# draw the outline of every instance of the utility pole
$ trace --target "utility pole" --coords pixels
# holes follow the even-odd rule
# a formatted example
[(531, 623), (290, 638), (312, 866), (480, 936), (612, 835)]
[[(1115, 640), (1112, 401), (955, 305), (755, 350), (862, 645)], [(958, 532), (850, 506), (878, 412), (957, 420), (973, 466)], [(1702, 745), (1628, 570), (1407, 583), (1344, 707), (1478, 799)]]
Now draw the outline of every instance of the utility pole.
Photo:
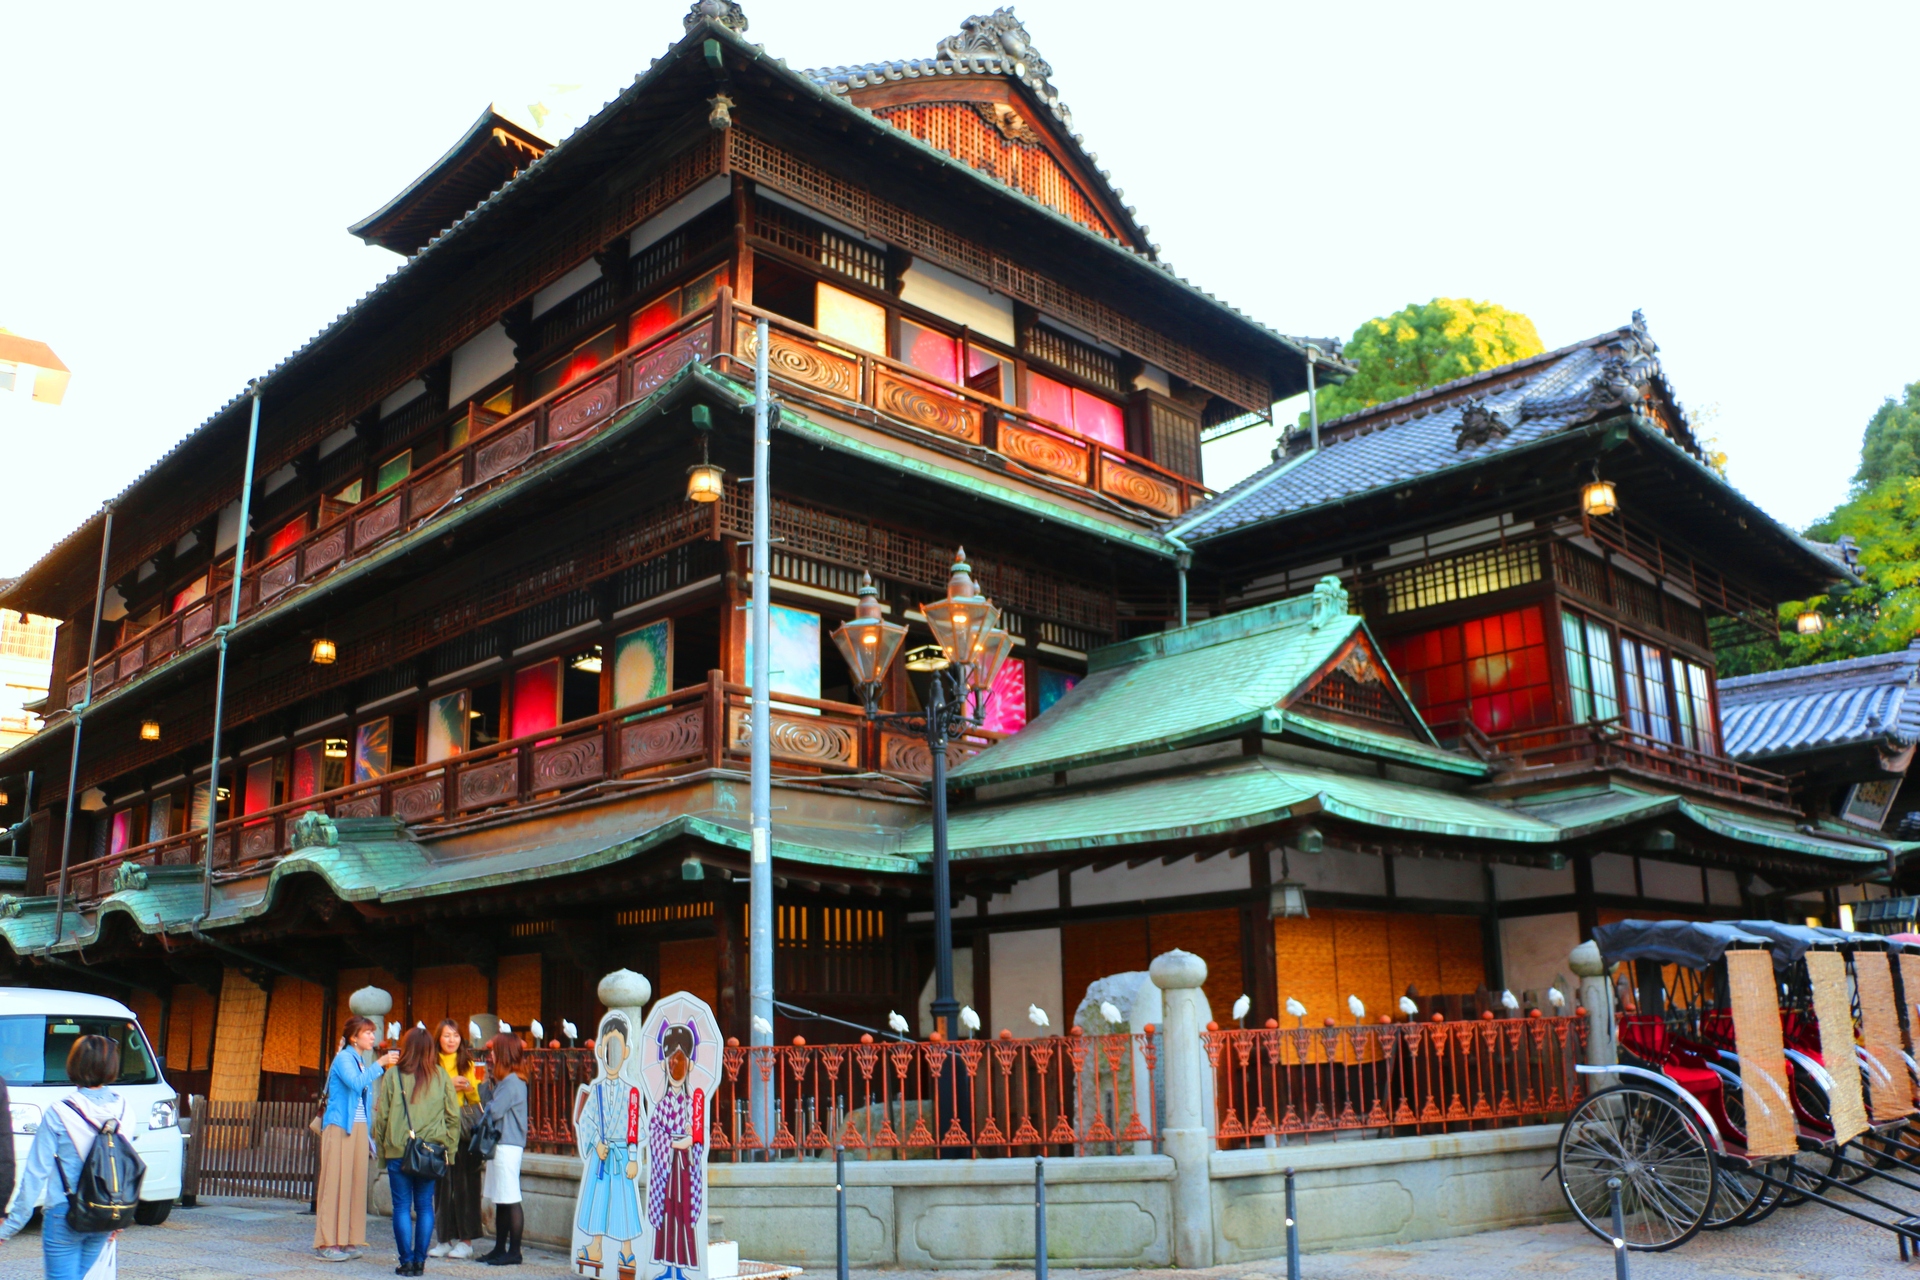
[[(770, 446), (770, 409), (768, 389), (769, 322), (763, 317), (757, 319), (754, 373), (753, 516), (751, 551), (751, 586), (750, 855), (749, 955), (751, 1024), (749, 1045), (769, 1048), (773, 1042), (774, 993), (773, 880), (771, 868), (771, 801), (770, 616), (769, 593), (771, 496), (769, 478)], [(771, 1134), (773, 1082), (752, 1074), (754, 1124), (761, 1134)]]

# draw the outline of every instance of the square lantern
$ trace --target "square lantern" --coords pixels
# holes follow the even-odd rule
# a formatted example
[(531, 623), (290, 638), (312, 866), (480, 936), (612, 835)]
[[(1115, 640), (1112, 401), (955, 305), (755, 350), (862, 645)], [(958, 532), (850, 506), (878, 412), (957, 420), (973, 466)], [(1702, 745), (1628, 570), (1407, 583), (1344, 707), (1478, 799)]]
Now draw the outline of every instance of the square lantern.
[(835, 628), (830, 636), (852, 675), (856, 685), (872, 686), (882, 682), (908, 632), (904, 625), (884, 620), (876, 589), (869, 574), (863, 574), (855, 618)]
[(972, 691), (984, 694), (991, 691), (999, 671), (1009, 656), (1014, 643), (1012, 635), (997, 626), (982, 635), (975, 650), (969, 675), (968, 686)]
[(956, 665), (971, 663), (986, 633), (997, 624), (998, 611), (975, 586), (962, 547), (953, 565), (946, 597), (939, 601), (922, 605), (922, 611), (949, 663)]

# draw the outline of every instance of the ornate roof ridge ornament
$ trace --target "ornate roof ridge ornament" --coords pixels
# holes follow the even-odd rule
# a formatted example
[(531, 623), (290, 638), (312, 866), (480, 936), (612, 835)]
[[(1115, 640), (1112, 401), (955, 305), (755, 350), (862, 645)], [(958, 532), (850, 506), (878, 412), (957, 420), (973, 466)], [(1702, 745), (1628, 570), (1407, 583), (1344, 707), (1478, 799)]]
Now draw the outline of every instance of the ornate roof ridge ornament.
[(1052, 67), (1032, 45), (1030, 35), (1009, 4), (996, 9), (991, 14), (971, 16), (962, 21), (960, 33), (942, 39), (936, 47), (935, 58), (962, 62), (975, 56), (999, 56), (1013, 62), (1015, 75), (1022, 80), (1029, 71), (1043, 79), (1051, 77)]
[(691, 32), (704, 21), (711, 20), (739, 34), (744, 34), (750, 24), (738, 0), (695, 0), (683, 20), (684, 30)]

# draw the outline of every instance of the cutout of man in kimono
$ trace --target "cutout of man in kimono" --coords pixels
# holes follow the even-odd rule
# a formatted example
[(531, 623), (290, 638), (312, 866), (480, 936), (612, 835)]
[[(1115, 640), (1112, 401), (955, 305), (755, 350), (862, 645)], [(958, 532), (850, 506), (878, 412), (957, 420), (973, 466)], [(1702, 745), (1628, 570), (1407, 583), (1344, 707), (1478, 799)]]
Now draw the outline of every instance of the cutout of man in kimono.
[(600, 1022), (594, 1051), (601, 1072), (577, 1097), (573, 1116), (578, 1150), (583, 1162), (583, 1179), (575, 1211), (575, 1273), (600, 1277), (608, 1244), (615, 1249), (618, 1280), (633, 1280), (645, 1228), (641, 1221), (639, 1183), (643, 1167), (645, 1110), (642, 1092), (627, 1076), (632, 1035), (630, 1019), (623, 1012), (609, 1012)]
[(647, 1090), (648, 1176), (645, 1217), (652, 1236), (650, 1260), (658, 1270), (650, 1269), (644, 1280), (706, 1280), (706, 1160), (713, 1090), (720, 1076), (720, 1037), (710, 1008), (696, 997), (680, 991), (657, 1002), (643, 1029), (641, 1076)]

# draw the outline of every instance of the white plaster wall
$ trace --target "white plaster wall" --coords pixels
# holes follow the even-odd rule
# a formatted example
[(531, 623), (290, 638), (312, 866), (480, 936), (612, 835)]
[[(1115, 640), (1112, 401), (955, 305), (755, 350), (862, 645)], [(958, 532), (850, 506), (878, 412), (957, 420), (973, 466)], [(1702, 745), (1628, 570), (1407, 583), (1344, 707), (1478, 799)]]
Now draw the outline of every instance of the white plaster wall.
[(1479, 902), (1484, 899), (1485, 886), (1482, 863), (1439, 858), (1396, 857), (1394, 861), (1395, 894), (1402, 897), (1456, 900)]
[(1124, 863), (1098, 872), (1084, 868), (1073, 871), (1071, 881), (1071, 901), (1077, 906), (1136, 901), (1148, 901), (1177, 896), (1247, 889), (1251, 882), (1247, 859), (1223, 854), (1200, 863), (1188, 858), (1165, 866), (1157, 859), (1138, 868), (1128, 869)]
[(323, 459), (354, 441), (356, 434), (353, 428), (349, 427), (332, 433), (319, 444), (318, 456)]
[(1063, 1006), (1061, 934), (1058, 928), (995, 933), (989, 941), (990, 1004), (983, 1033), (994, 1036), (1003, 1028), (1011, 1030), (1018, 1039), (1048, 1034), (1030, 1023), (1027, 1011), (1030, 1003), (1044, 1009), (1052, 1024), (1051, 1033), (1062, 1033), (1070, 1026), (1072, 1010)]
[(1015, 342), (1012, 301), (962, 277), (926, 263), (916, 262), (902, 276), (901, 301), (934, 313), (1009, 346)]
[(239, 523), (239, 502), (237, 499), (220, 510), (217, 519), (214, 553), (217, 557), (235, 545), (238, 537)]
[(456, 349), (452, 356), (448, 403), (456, 405), (468, 399), (488, 384), (512, 371), (515, 363), (514, 344), (502, 325), (496, 323)]
[[(955, 999), (963, 1006), (972, 1006), (974, 1002), (973, 979), (974, 974), (973, 951), (971, 947), (956, 947), (953, 952), (953, 979)], [(934, 996), (935, 974), (930, 971), (925, 981), (917, 1003), (917, 1012), (914, 1021), (921, 1039), (929, 1037), (934, 1029), (930, 1007)]]
[(385, 418), (407, 404), (418, 398), (426, 392), (425, 382), (420, 379), (413, 379), (383, 399), (379, 409), (379, 416)]
[(1017, 882), (1008, 893), (996, 894), (989, 899), (988, 912), (991, 916), (1028, 911), (1057, 909), (1059, 905), (1059, 885), (1057, 872), (1049, 872)]
[[(289, 463), (268, 474), (262, 482), (264, 493), (271, 494), (296, 478), (298, 473), (293, 464)], [(143, 581), (150, 574), (147, 566), (143, 566), (141, 576)]]
[(1283, 858), (1279, 850), (1269, 854), (1271, 882), (1278, 883), (1285, 873), (1311, 890), (1377, 895), (1384, 895), (1386, 891), (1385, 865), (1379, 856), (1330, 851), (1312, 854), (1290, 849)]
[(1544, 993), (1558, 975), (1569, 975), (1568, 954), (1580, 941), (1577, 913), (1564, 912), (1536, 916), (1510, 917), (1500, 921), (1503, 980), (1506, 987), (1518, 995), (1529, 989)]
[(1604, 853), (1593, 856), (1592, 863), (1595, 892), (1631, 896), (1637, 893), (1632, 856), (1613, 853)]
[(1734, 871), (1722, 868), (1708, 868), (1707, 873), (1709, 901), (1716, 905), (1739, 906), (1741, 902), (1738, 879)]
[(551, 309), (594, 281), (600, 278), (601, 272), (598, 263), (589, 259), (534, 295), (532, 313), (535, 318)]
[(630, 236), (630, 253), (635, 255), (729, 196), (731, 189), (731, 178), (721, 175), (709, 179), (653, 217), (634, 229)]
[(1496, 897), (1501, 901), (1566, 894), (1574, 892), (1573, 874), (1571, 866), (1556, 870), (1500, 864), (1493, 866)]
[(1703, 900), (1700, 871), (1698, 867), (1650, 859), (1643, 857), (1641, 861), (1641, 882), (1645, 897), (1698, 904)]

